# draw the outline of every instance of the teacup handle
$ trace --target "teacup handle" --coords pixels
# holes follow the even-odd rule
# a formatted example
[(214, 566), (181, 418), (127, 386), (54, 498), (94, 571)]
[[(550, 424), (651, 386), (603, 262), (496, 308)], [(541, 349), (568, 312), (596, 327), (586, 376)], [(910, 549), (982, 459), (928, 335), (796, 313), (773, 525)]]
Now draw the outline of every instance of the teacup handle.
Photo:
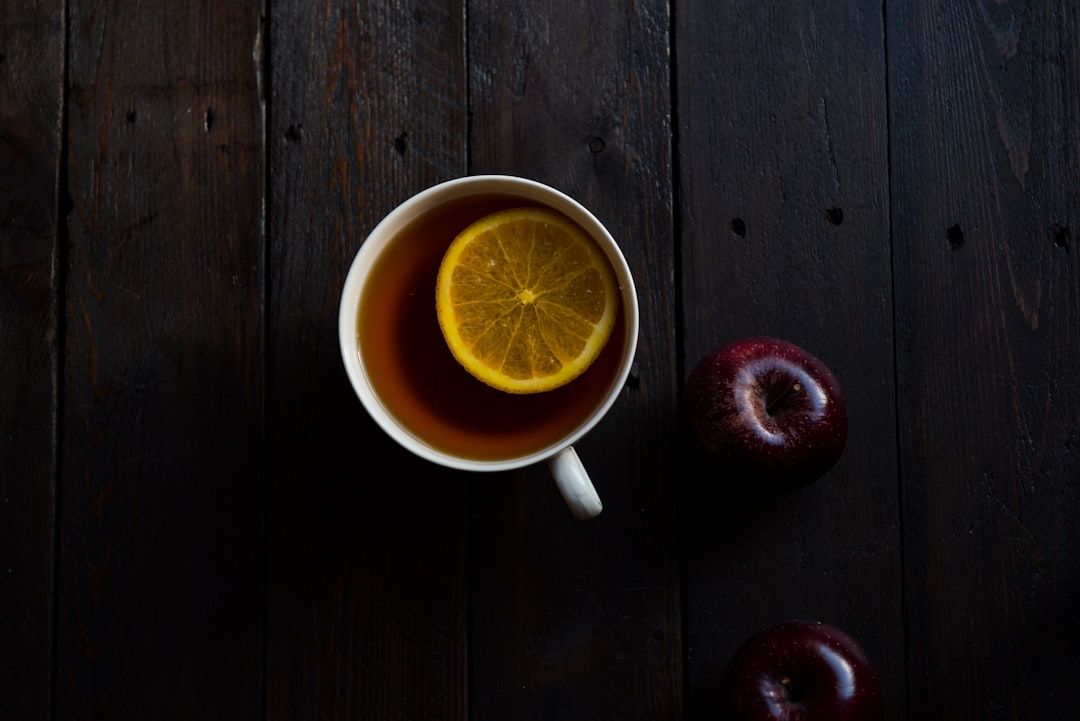
[(581, 460), (571, 445), (548, 460), (548, 465), (558, 488), (575, 518), (579, 520), (589, 520), (599, 515), (602, 510), (602, 503)]

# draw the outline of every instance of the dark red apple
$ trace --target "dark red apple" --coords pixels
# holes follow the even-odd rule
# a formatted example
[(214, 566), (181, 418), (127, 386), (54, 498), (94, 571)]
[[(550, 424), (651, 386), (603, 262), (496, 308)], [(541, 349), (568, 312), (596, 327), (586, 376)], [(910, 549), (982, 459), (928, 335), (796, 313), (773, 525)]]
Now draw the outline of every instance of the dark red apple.
[(738, 649), (729, 663), (722, 684), (722, 721), (881, 721), (885, 716), (884, 700), (878, 675), (866, 654), (850, 636), (837, 628), (818, 622), (795, 620), (781, 623), (754, 634)]
[(712, 466), (737, 475), (739, 484), (760, 492), (771, 493), (792, 491), (819, 479), (837, 462), (847, 441), (847, 413), (845, 397), (833, 373), (816, 356), (791, 342), (771, 337), (749, 337), (718, 347), (699, 360), (688, 377), (683, 396), (684, 428), (688, 447)]

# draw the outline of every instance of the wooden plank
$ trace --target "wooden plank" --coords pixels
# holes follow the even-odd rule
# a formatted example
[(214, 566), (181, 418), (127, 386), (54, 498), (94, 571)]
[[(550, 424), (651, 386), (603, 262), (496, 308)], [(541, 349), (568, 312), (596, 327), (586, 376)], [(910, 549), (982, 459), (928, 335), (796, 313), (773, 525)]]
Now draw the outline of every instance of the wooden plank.
[(889, 29), (897, 327), (898, 387), (909, 624), (911, 719), (1072, 719), (1080, 705), (1076, 675), (1080, 668), (1080, 620), (1077, 616), (1080, 486), (1080, 284), (1075, 237), (1080, 221), (1076, 190), (1080, 183), (1080, 61), (1074, 41), (1080, 32), (1080, 7), (1073, 3), (996, 3), (983, 0), (956, 4), (889, 3)]
[(899, 503), (896, 465), (888, 195), (887, 121), (883, 21), (880, 2), (827, 3), (683, 2), (676, 3), (681, 235), (685, 346), (683, 377), (712, 348), (749, 335), (773, 335), (810, 349), (834, 371), (846, 393), (849, 409), (849, 437), (841, 460), (823, 479), (791, 495), (753, 502), (733, 500), (722, 475), (688, 465), (683, 480), (687, 610), (689, 718), (712, 718), (717, 714), (719, 677), (737, 647), (756, 630), (790, 618), (821, 620), (846, 630), (862, 644), (880, 670), (892, 719), (904, 719), (905, 680)]
[(63, 3), (42, 1), (17, 4), (0, 4), (0, 156), (0, 648), (0, 717), (9, 720), (49, 718), (53, 637), (52, 602), (54, 565), (58, 346), (57, 225), (64, 40)]
[(598, 518), (585, 522), (573, 520), (543, 466), (475, 483), (473, 508), (471, 694), (473, 719), (681, 718), (682, 708), (682, 638), (673, 468), (676, 418), (672, 203), (668, 4), (660, 1), (630, 5), (470, 2), (468, 27), (472, 110), (471, 159), (473, 172), (500, 172), (527, 176), (561, 189), (591, 209), (619, 242), (634, 275), (642, 311), (638, 353), (629, 384), (601, 424), (576, 446), (606, 507)]
[(466, 585), (467, 494), (462, 477), (406, 455), (368, 418), (346, 379), (337, 342), (338, 304), (346, 273), (366, 234), (395, 206), (420, 189), (465, 173), (466, 99), (461, 3), (345, 4), (290, 0), (273, 4), (271, 19), (271, 170), (268, 373), (270, 515), (269, 520), (267, 718), (462, 719), (467, 718)]
[(57, 716), (64, 718), (261, 718), (263, 666), (263, 324), (262, 320), (264, 167), (263, 114), (258, 85), (259, 3), (102, 3), (70, 2), (69, 191), (73, 204), (68, 223), (60, 571), (58, 594)]

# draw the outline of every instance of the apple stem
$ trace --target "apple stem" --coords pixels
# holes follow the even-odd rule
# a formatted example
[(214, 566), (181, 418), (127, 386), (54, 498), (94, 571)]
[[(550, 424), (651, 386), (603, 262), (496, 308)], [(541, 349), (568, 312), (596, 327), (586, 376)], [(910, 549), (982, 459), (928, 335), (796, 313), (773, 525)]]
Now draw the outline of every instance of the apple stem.
[(783, 393), (771, 399), (766, 406), (766, 412), (771, 416), (782, 402), (792, 395), (801, 391), (803, 386), (797, 382), (785, 389)]

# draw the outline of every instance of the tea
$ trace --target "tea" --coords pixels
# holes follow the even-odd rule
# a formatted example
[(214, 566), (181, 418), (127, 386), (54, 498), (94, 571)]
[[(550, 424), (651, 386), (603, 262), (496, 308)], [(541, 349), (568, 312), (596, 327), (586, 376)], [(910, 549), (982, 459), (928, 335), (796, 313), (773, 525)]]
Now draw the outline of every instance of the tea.
[(460, 198), (427, 212), (399, 231), (373, 266), (361, 299), (357, 325), (359, 352), (377, 396), (388, 412), (411, 434), (439, 451), (472, 460), (501, 460), (537, 452), (565, 438), (602, 404), (616, 376), (625, 334), (621, 317), (599, 358), (578, 378), (555, 390), (525, 395), (510, 394), (488, 387), (464, 370), (452, 356), (439, 327), (435, 309), (435, 283), (442, 256), (456, 235), (474, 221), (497, 210), (528, 204), (517, 197), (487, 194)]

